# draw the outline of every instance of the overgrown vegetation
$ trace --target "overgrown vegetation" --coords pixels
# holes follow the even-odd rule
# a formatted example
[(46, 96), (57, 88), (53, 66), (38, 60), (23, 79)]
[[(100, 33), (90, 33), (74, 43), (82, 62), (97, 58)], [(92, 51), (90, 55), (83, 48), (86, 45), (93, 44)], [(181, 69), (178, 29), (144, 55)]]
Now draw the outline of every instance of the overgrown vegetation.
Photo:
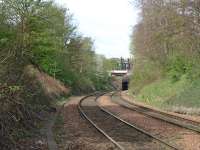
[(199, 60), (200, 42), (200, 1), (196, 0), (179, 0), (175, 1), (159, 0), (138, 0), (136, 4), (141, 10), (140, 14), (141, 18), (139, 23), (135, 26), (133, 31), (131, 48), (134, 56), (134, 68), (131, 85), (131, 92), (137, 95), (140, 100), (147, 102), (153, 105), (160, 106), (169, 109), (175, 107), (183, 107), (188, 108), (199, 107), (200, 92), (197, 92), (199, 88), (200, 71), (199, 68), (200, 64)]
[[(73, 18), (68, 10), (57, 5), (51, 0), (0, 0), (0, 132), (0, 148), (10, 149), (21, 137), (16, 136), (23, 131), (28, 130), (34, 121), (38, 119), (38, 115), (41, 110), (47, 110), (51, 103), (52, 97), (48, 97), (43, 89), (47, 88), (48, 94), (49, 90), (48, 85), (53, 89), (53, 85), (61, 84), (53, 79), (57, 79), (61, 81), (70, 88), (72, 92), (77, 93), (90, 92), (96, 90), (104, 90), (109, 88), (109, 81), (110, 79), (104, 65), (107, 59), (101, 56), (101, 61), (97, 62), (95, 58), (99, 56), (95, 54), (93, 40), (89, 37), (85, 37), (77, 31), (77, 26), (73, 24)], [(32, 63), (34, 69), (27, 71), (25, 68)], [(31, 72), (36, 70), (36, 76), (31, 77)], [(64, 86), (57, 86), (56, 89), (64, 90)], [(60, 93), (53, 98), (58, 98), (57, 96), (63, 92), (57, 92)], [(53, 77), (51, 78), (47, 77), (47, 74)]]

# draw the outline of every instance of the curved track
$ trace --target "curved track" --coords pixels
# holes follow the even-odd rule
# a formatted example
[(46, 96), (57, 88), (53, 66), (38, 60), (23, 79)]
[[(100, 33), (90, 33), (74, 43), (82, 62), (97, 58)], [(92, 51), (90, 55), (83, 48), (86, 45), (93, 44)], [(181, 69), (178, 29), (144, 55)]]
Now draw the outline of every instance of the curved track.
[(177, 149), (177, 148), (170, 145), (164, 141), (137, 127), (123, 120), (117, 116), (113, 114), (104, 108), (100, 107), (97, 102), (96, 100), (103, 94), (99, 95), (93, 94), (95, 95), (91, 95), (87, 96), (80, 100), (78, 107), (81, 114), (82, 115), (100, 132), (109, 140), (114, 144), (115, 144), (117, 148), (121, 150), (144, 149), (148, 149), (150, 148), (155, 150), (166, 149)]
[(199, 122), (188, 119), (187, 119), (170, 114), (166, 113), (156, 110), (142, 106), (132, 103), (126, 100), (125, 100), (120, 96), (116, 97), (118, 98), (120, 97), (121, 98), (116, 101), (116, 98), (114, 98), (114, 95), (117, 93), (112, 93), (112, 101), (123, 107), (128, 109), (131, 110), (135, 111), (146, 116), (151, 117), (156, 119), (161, 120), (166, 122), (180, 127), (183, 128), (199, 133), (200, 133), (200, 124)]

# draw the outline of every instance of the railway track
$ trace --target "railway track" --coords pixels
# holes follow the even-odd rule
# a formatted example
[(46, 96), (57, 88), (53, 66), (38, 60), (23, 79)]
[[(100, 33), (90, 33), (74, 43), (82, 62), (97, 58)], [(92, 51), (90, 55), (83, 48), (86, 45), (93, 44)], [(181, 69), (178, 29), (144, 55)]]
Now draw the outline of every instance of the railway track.
[(110, 112), (104, 108), (100, 106), (99, 106), (97, 101), (100, 96), (103, 94), (99, 95), (95, 94), (87, 96), (80, 100), (78, 107), (80, 114), (86, 118), (90, 124), (91, 124), (101, 133), (116, 146), (116, 148), (121, 150), (146, 149), (152, 149), (156, 150), (171, 149), (177, 150), (177, 148), (169, 144), (155, 136), (127, 122)]
[(184, 128), (195, 132), (200, 133), (200, 123), (189, 119), (187, 119), (170, 114), (166, 113), (156, 110), (135, 104), (123, 99), (121, 96), (113, 97), (115, 96), (115, 92), (114, 94), (112, 93), (111, 97), (113, 102), (116, 103), (121, 106), (130, 110), (132, 110), (144, 115), (150, 117), (167, 122), (168, 123), (178, 126), (182, 128)]

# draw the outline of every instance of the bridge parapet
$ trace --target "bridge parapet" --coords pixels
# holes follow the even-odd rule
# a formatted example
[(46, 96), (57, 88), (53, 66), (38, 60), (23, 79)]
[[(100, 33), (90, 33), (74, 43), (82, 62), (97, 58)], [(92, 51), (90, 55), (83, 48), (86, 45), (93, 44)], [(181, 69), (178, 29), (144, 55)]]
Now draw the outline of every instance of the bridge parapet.
[(113, 70), (110, 72), (111, 76), (123, 76), (127, 75), (129, 71), (127, 70)]

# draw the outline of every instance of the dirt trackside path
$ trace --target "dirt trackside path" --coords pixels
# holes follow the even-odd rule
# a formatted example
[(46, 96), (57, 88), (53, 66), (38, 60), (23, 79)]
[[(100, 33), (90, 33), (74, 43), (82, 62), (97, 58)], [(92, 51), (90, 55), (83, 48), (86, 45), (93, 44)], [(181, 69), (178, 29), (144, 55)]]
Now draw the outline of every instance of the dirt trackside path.
[(101, 134), (92, 126), (82, 117), (80, 116), (77, 105), (81, 97), (71, 97), (69, 103), (65, 104), (63, 112), (62, 111), (64, 118), (64, 128), (62, 129), (64, 133), (62, 136), (61, 141), (58, 146), (58, 150), (111, 150), (115, 149), (115, 146), (111, 143)]

